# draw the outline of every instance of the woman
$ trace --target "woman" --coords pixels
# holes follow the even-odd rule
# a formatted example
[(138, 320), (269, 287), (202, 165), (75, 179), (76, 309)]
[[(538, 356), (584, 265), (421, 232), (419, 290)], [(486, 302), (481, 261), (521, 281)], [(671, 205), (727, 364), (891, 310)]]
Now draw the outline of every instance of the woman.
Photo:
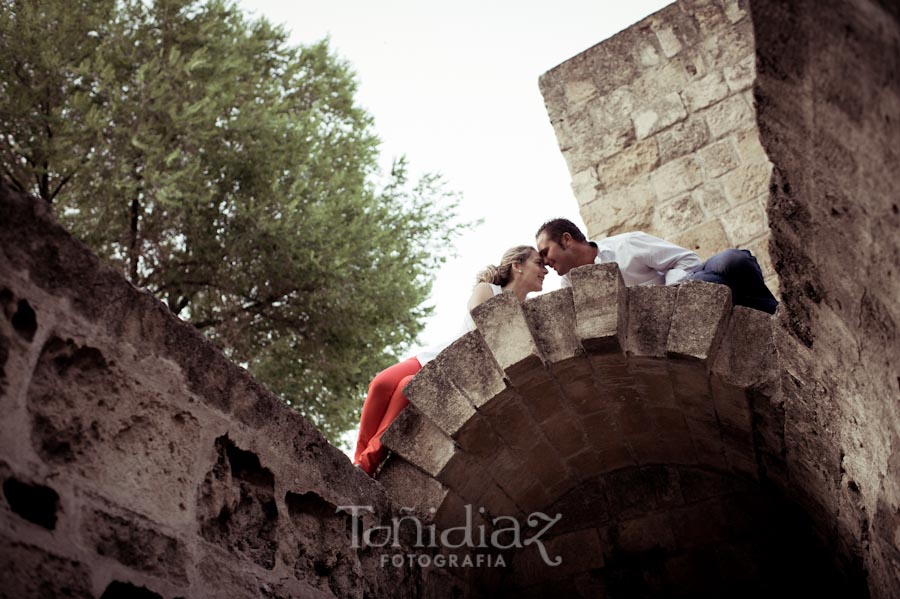
[[(401, 411), (408, 403), (402, 391), (411, 378), (429, 361), (450, 344), (452, 341), (426, 348), (416, 356), (394, 365), (379, 373), (372, 381), (363, 407), (354, 463), (370, 475), (374, 473), (384, 457), (385, 452), (380, 440), (382, 434)], [(529, 246), (517, 246), (508, 250), (503, 256), (499, 266), (489, 266), (478, 275), (476, 285), (470, 298), (462, 329), (458, 336), (475, 329), (474, 321), (468, 312), (491, 297), (504, 291), (512, 291), (520, 301), (524, 301), (528, 292), (540, 291), (547, 271), (537, 251)]]

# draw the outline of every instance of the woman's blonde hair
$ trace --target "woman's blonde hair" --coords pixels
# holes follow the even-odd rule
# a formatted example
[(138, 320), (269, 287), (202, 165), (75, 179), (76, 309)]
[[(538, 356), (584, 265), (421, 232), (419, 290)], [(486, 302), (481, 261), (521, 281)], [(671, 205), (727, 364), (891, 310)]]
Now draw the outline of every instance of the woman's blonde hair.
[(476, 284), (483, 282), (504, 286), (509, 283), (511, 276), (511, 270), (514, 264), (527, 261), (531, 255), (531, 253), (536, 251), (532, 246), (522, 245), (508, 249), (503, 255), (499, 266), (489, 265), (476, 276)]

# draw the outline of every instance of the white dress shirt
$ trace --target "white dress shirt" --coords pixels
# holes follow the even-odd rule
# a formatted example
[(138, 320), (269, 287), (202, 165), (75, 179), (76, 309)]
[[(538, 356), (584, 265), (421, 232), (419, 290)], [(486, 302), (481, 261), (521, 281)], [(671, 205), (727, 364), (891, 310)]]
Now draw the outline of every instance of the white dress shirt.
[[(590, 243), (598, 249), (594, 264), (617, 262), (626, 286), (643, 285), (671, 285), (679, 282), (702, 265), (698, 255), (689, 250), (659, 238), (640, 232), (631, 232), (608, 237), (600, 241)], [(561, 277), (561, 286), (566, 287), (572, 286), (568, 274)]]

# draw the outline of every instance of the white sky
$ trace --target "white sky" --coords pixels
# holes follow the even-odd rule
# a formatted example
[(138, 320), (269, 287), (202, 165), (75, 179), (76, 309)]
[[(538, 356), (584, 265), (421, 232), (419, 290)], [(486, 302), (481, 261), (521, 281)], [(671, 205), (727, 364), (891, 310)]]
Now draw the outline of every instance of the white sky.
[[(357, 102), (375, 117), (375, 130), (382, 141), (382, 168), (387, 171), (393, 158), (406, 154), (412, 176), (424, 172), (441, 172), (450, 188), (462, 193), (461, 213), (464, 220), (484, 219), (484, 224), (460, 240), (434, 284), (431, 302), (437, 309), (420, 338), (423, 346), (450, 339), (459, 328), (476, 272), (489, 263), (497, 263), (505, 249), (518, 244), (534, 244), (534, 233), (543, 221), (562, 215), (583, 227), (565, 163), (561, 155), (538, 86), (539, 75), (667, 5), (667, 0), (519, 0), (456, 0), (452, 2), (428, 2), (424, 0), (241, 0), (241, 6), (251, 13), (287, 27), (294, 45), (309, 44), (329, 36), (333, 50), (355, 68), (359, 86)], [(545, 292), (560, 286), (553, 270), (545, 281)]]

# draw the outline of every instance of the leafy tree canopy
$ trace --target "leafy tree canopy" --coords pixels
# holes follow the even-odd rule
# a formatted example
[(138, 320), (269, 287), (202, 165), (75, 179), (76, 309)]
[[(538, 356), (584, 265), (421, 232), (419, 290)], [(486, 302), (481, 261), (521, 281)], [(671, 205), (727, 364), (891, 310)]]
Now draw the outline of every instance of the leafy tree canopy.
[(349, 67), (331, 52), (326, 41), (306, 47), (290, 47), (285, 31), (262, 20), (249, 20), (232, 2), (209, 0), (0, 0), (0, 162), (5, 177), (14, 185), (52, 202), (60, 221), (136, 284), (151, 291), (177, 315), (191, 322), (332, 437), (353, 427), (369, 377), (396, 359), (395, 351), (411, 343), (422, 328), (432, 276), (443, 259), (433, 248), (446, 246), (464, 226), (455, 219), (456, 201), (436, 175), (409, 182), (404, 160), (397, 161), (384, 188), (376, 188), (378, 145), (370, 116), (354, 103), (355, 81)]

